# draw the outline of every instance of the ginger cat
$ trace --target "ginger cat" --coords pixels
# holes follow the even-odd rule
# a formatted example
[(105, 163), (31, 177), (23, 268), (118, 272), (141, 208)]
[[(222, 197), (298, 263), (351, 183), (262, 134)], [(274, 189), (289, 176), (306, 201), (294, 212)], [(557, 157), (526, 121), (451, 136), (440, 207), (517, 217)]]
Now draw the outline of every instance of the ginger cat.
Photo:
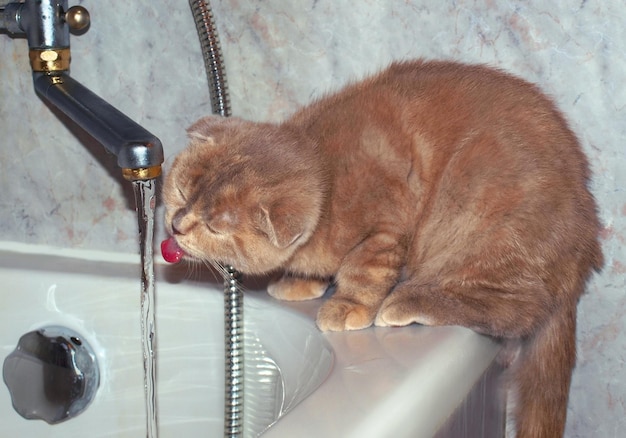
[(299, 300), (321, 297), (331, 283), (337, 286), (333, 295), (321, 306), (316, 323), (323, 331), (354, 330), (371, 326), (438, 325), (460, 325), (520, 347), (511, 366), (517, 438), (559, 437), (563, 435), (571, 373), (575, 363), (576, 306), (589, 275), (602, 266), (595, 201), (587, 188), (588, 164), (575, 137), (555, 105), (533, 85), (492, 68), (447, 62), (396, 62), (381, 73), (309, 104), (281, 124), (254, 123), (235, 118), (206, 117), (189, 128), (191, 145), (176, 158), (163, 187), (167, 227), (172, 237), (167, 244), (194, 258), (223, 265), (231, 265), (245, 273), (258, 274), (280, 271), (283, 277), (269, 286), (269, 293), (278, 299)]

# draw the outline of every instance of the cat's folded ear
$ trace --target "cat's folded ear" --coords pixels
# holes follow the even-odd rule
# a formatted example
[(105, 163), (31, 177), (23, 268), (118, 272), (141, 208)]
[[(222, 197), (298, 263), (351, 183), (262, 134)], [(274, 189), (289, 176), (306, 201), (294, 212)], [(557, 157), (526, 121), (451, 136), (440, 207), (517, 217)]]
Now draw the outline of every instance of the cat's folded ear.
[(205, 141), (212, 141), (216, 134), (221, 132), (228, 127), (238, 123), (240, 119), (233, 117), (225, 117), (214, 115), (210, 116), (207, 116), (200, 119), (193, 123), (187, 130), (188, 136), (192, 139), (197, 139)]
[(196, 139), (204, 141), (213, 141), (212, 136), (214, 135), (215, 127), (218, 126), (221, 121), (221, 117), (217, 116), (208, 116), (200, 119), (193, 123), (187, 130), (187, 134), (190, 139)]
[(271, 243), (278, 248), (282, 249), (286, 248), (296, 242), (305, 233), (307, 226), (306, 214), (298, 209), (296, 205), (291, 205), (285, 201), (280, 201), (273, 204), (268, 208), (261, 206), (259, 211), (257, 227), (266, 235)]

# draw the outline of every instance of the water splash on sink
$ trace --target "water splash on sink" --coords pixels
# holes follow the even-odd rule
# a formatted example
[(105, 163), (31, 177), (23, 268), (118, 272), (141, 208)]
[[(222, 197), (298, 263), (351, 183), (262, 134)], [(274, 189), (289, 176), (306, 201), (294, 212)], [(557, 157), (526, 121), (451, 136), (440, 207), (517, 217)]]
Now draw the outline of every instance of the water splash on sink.
[(141, 267), (141, 338), (143, 353), (144, 381), (146, 412), (147, 438), (157, 438), (158, 434), (156, 387), (156, 359), (155, 355), (156, 335), (155, 310), (155, 283), (153, 249), (154, 231), (156, 180), (134, 181), (133, 185), (137, 209), (140, 245)]

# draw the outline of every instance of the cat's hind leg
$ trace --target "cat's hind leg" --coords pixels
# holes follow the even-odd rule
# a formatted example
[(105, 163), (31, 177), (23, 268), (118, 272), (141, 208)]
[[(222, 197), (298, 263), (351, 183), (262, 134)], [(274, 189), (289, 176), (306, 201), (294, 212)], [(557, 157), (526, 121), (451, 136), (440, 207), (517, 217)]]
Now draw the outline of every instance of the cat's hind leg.
[(285, 275), (277, 281), (273, 282), (268, 285), (268, 292), (270, 296), (277, 299), (291, 301), (301, 301), (313, 299), (321, 297), (325, 292), (329, 285), (329, 281), (317, 279), (296, 277), (288, 275)]
[(545, 286), (538, 281), (517, 281), (507, 285), (496, 285), (492, 283), (462, 280), (443, 283), (423, 284), (413, 278), (398, 284), (382, 304), (375, 321), (376, 326), (402, 326), (414, 323), (432, 326), (458, 325), (470, 328), (477, 332), (500, 338), (518, 338), (530, 335), (547, 319), (555, 304), (554, 298), (545, 290)]

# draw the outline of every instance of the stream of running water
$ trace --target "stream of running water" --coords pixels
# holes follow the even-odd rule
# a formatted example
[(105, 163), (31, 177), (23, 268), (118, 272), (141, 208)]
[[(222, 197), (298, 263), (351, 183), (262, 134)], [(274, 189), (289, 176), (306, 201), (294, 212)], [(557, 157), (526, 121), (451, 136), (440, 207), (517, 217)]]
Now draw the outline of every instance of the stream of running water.
[(154, 231), (156, 179), (133, 181), (137, 209), (140, 246), (141, 268), (141, 336), (143, 355), (145, 402), (146, 406), (147, 438), (158, 438), (158, 432), (156, 386), (156, 364), (155, 349), (156, 345), (155, 326), (155, 283), (153, 249)]

